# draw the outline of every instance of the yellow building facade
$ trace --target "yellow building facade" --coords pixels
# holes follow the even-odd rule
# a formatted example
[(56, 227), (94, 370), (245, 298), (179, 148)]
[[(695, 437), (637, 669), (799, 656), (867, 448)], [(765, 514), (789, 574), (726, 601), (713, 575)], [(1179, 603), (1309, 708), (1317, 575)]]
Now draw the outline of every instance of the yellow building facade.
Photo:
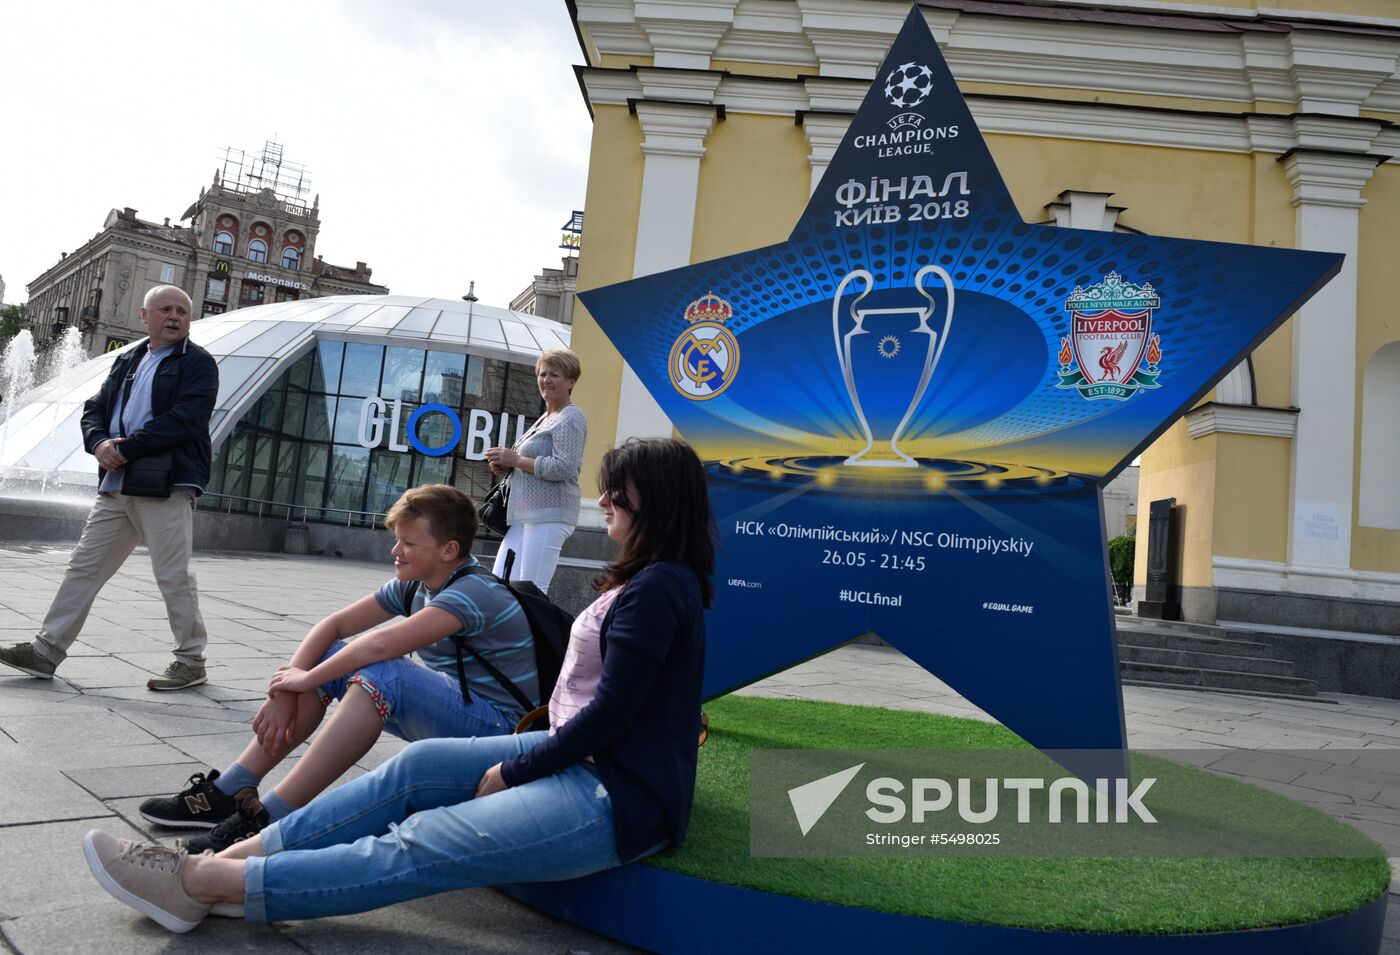
[[(1390, 0), (1097, 0), (1091, 4), (921, 0), (922, 10), (1026, 221), (1346, 253), (1343, 272), (1141, 456), (1139, 513), (1154, 499), (1176, 498), (1179, 535), (1175, 564), (1187, 619), (1400, 634), (1400, 256), (1400, 104), (1400, 7)], [(909, 8), (908, 3), (871, 0), (575, 0), (569, 4), (586, 61), (578, 76), (594, 122), (578, 288), (584, 290), (781, 241), (793, 228)], [(609, 445), (629, 435), (671, 434), (670, 424), (581, 305), (572, 339), (587, 373), (577, 396), (591, 422), (586, 477)], [(1147, 534), (1139, 533), (1136, 590), (1145, 583)]]

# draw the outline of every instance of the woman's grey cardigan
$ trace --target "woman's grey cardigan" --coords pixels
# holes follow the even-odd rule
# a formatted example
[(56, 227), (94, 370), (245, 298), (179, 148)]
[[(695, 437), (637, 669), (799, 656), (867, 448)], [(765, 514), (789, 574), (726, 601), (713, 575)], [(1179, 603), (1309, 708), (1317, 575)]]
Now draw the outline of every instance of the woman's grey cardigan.
[(509, 525), (559, 522), (577, 525), (580, 506), (580, 486), (578, 481), (587, 434), (587, 420), (577, 405), (571, 404), (535, 427), (515, 448), (521, 455), (534, 458), (534, 475), (518, 468), (512, 473), (507, 518)]

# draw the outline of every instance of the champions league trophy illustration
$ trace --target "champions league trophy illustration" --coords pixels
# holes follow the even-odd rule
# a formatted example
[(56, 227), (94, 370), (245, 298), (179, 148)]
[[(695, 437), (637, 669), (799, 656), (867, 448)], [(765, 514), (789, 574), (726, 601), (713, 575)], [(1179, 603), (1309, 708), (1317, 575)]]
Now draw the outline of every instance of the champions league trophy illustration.
[[(865, 448), (843, 461), (847, 465), (867, 467), (918, 467), (916, 460), (899, 449), (898, 442), (925, 393), (947, 339), (954, 307), (954, 286), (950, 274), (936, 265), (925, 265), (915, 276), (913, 289), (926, 300), (926, 305), (914, 304), (901, 307), (859, 308), (861, 302), (874, 290), (873, 274), (861, 268), (848, 273), (839, 283), (833, 303), (833, 333), (845, 385), (866, 441)], [(925, 278), (935, 274), (946, 290), (947, 304), (940, 328), (930, 327), (937, 307), (933, 296), (924, 287)], [(842, 335), (842, 298), (849, 285), (857, 279), (864, 280), (865, 288), (847, 307), (854, 326)], [(882, 404), (863, 405), (856, 382), (857, 376), (871, 384), (870, 391), (891, 396)], [(914, 393), (905, 407), (898, 396), (907, 393), (891, 379), (908, 379)]]

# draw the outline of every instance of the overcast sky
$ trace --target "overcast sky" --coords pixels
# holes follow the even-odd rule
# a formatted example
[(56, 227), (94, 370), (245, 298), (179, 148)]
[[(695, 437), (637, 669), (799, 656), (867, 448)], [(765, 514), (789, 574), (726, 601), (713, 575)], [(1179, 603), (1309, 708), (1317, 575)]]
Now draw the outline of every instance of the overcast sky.
[(583, 203), (591, 123), (571, 67), (583, 59), (563, 0), (302, 0), (299, 4), (45, 1), (0, 6), (0, 129), (0, 269), (9, 303), (27, 300), (25, 285), (98, 232), (109, 209), (132, 206), (144, 220), (178, 219), (210, 181), (226, 145), (256, 153), (270, 137), (283, 143), (285, 159), (305, 165), (321, 202), (317, 253), (336, 265), (365, 260), (393, 293), (459, 298), (474, 278), (481, 301), (503, 307), (542, 267), (559, 267), (559, 226)]

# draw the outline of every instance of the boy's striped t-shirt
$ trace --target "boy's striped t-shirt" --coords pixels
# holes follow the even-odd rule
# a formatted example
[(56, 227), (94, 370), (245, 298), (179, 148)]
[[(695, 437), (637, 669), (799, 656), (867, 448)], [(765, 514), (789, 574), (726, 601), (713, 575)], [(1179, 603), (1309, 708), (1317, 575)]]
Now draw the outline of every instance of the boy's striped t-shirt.
[[(514, 683), (530, 700), (538, 700), (539, 694), (533, 640), (526, 616), (515, 597), (498, 581), (478, 574), (463, 574), (442, 590), (432, 591), (420, 583), (416, 590), (411, 608), (405, 606), (404, 600), (411, 582), (393, 579), (385, 583), (376, 594), (377, 602), (386, 612), (406, 616), (425, 607), (433, 607), (450, 613), (462, 625), (458, 635)], [(472, 694), (487, 700), (503, 712), (524, 715), (518, 703), (469, 653), (463, 653), (463, 660), (469, 688)], [(422, 661), (431, 668), (456, 675), (456, 647), (449, 636), (417, 651)], [(477, 565), (473, 557), (468, 564)]]

